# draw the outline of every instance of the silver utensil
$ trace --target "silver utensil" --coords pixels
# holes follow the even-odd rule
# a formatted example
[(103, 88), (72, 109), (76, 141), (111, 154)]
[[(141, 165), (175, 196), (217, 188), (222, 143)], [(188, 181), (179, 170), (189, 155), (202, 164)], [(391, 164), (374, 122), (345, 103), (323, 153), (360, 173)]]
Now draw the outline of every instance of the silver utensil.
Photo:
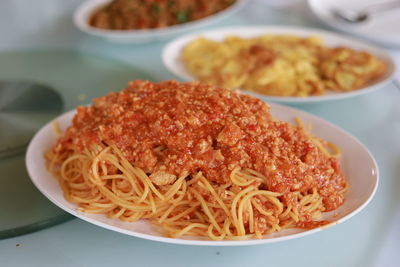
[(347, 10), (341, 9), (336, 9), (332, 10), (332, 14), (337, 18), (343, 21), (350, 23), (359, 23), (367, 21), (372, 16), (376, 14), (386, 12), (391, 10), (395, 8), (399, 8), (400, 6), (400, 0), (395, 0), (397, 1), (391, 1), (373, 4), (369, 5), (358, 11)]
[(63, 110), (63, 102), (61, 96), (54, 89), (49, 86), (33, 82), (21, 81), (0, 81), (0, 158), (19, 153), (24, 151), (34, 133), (44, 124), (53, 118)]

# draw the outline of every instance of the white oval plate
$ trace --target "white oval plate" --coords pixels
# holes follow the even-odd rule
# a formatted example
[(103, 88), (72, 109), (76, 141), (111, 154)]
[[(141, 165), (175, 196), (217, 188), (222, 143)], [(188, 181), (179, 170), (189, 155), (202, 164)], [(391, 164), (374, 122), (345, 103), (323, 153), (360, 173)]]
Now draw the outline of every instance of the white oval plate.
[[(400, 24), (400, 5), (398, 8), (394, 8), (390, 11), (378, 13), (370, 18), (369, 20), (362, 23), (347, 23), (335, 17), (332, 10), (355, 11), (360, 11), (367, 6), (385, 1), (379, 0), (354, 0), (350, 1), (346, 0), (308, 0), (309, 7), (320, 20), (330, 26), (338, 30), (359, 36), (379, 43), (388, 46), (400, 47), (400, 34), (398, 25)], [(386, 0), (387, 3), (393, 0)]]
[[(274, 117), (284, 121), (293, 122), (293, 117), (301, 117), (304, 122), (313, 124), (313, 133), (336, 144), (342, 149), (343, 155), (341, 161), (342, 170), (350, 183), (350, 188), (346, 195), (345, 203), (334, 211), (324, 214), (323, 218), (332, 221), (332, 223), (312, 230), (296, 229), (289, 229), (267, 235), (262, 239), (256, 239), (236, 241), (213, 241), (191, 237), (187, 237), (176, 239), (162, 236), (149, 222), (142, 220), (134, 223), (124, 222), (117, 219), (111, 219), (101, 214), (93, 214), (78, 212), (77, 205), (70, 203), (64, 198), (62, 190), (57, 181), (47, 170), (45, 165), (44, 154), (55, 142), (56, 138), (50, 122), (37, 132), (31, 141), (26, 154), (26, 166), (32, 181), (39, 190), (52, 202), (64, 210), (75, 216), (91, 223), (107, 229), (137, 237), (161, 242), (190, 245), (223, 246), (250, 245), (270, 243), (292, 239), (318, 232), (329, 227), (343, 222), (356, 214), (364, 208), (372, 198), (378, 186), (378, 167), (373, 157), (366, 147), (355, 138), (338, 127), (315, 116), (302, 111), (277, 104), (271, 103), (272, 113)], [(55, 119), (63, 130), (69, 125), (76, 111), (70, 111)]]
[(175, 36), (198, 28), (216, 22), (233, 14), (243, 6), (247, 0), (237, 0), (234, 4), (222, 11), (198, 20), (177, 25), (173, 25), (165, 28), (159, 29), (129, 30), (112, 30), (100, 29), (93, 27), (88, 24), (88, 20), (91, 14), (99, 7), (111, 2), (111, 0), (87, 0), (78, 7), (74, 14), (73, 20), (76, 27), (86, 33), (103, 38), (109, 41), (119, 43), (137, 43), (163, 39), (167, 38), (171, 38)]
[(329, 92), (324, 95), (319, 96), (301, 97), (282, 97), (270, 96), (248, 91), (242, 91), (267, 101), (274, 101), (290, 103), (304, 103), (335, 100), (356, 96), (372, 92), (383, 87), (390, 82), (394, 74), (395, 65), (389, 54), (382, 49), (358, 40), (345, 36), (326, 31), (316, 29), (295, 27), (277, 26), (242, 26), (244, 27), (224, 28), (185, 35), (174, 40), (167, 44), (162, 53), (162, 59), (164, 64), (169, 70), (180, 78), (187, 81), (195, 79), (186, 69), (181, 59), (181, 54), (182, 50), (188, 43), (201, 36), (212, 40), (221, 41), (228, 36), (235, 35), (245, 38), (249, 38), (267, 34), (286, 34), (306, 37), (311, 36), (317, 36), (323, 40), (325, 45), (330, 46), (344, 46), (359, 50), (364, 50), (374, 55), (384, 61), (387, 65), (387, 71), (381, 78), (370, 85), (361, 89), (343, 93)]

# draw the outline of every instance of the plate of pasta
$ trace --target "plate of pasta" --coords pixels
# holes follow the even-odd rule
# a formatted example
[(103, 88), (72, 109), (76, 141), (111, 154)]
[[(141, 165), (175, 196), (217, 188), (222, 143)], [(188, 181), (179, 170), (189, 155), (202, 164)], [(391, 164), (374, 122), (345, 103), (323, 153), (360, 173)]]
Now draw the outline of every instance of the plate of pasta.
[(306, 112), (273, 103), (268, 104), (254, 97), (235, 91), (194, 82), (184, 83), (169, 81), (154, 83), (147, 81), (132, 81), (125, 90), (94, 99), (91, 105), (79, 107), (60, 116), (40, 129), (30, 143), (26, 155), (27, 169), (33, 183), (50, 201), (76, 217), (110, 230), (145, 239), (176, 244), (218, 246), (253, 245), (287, 240), (315, 233), (345, 221), (359, 212), (370, 202), (377, 188), (379, 176), (377, 164), (368, 149), (355, 138), (338, 127)]
[(298, 103), (315, 102), (341, 99), (364, 94), (383, 88), (393, 77), (395, 65), (389, 54), (384, 50), (365, 42), (342, 35), (318, 29), (281, 26), (241, 26), (232, 28), (223, 28), (189, 34), (175, 39), (165, 46), (162, 55), (164, 65), (176, 76), (186, 81), (197, 80), (214, 85), (243, 90), (245, 92), (268, 101), (273, 101)]

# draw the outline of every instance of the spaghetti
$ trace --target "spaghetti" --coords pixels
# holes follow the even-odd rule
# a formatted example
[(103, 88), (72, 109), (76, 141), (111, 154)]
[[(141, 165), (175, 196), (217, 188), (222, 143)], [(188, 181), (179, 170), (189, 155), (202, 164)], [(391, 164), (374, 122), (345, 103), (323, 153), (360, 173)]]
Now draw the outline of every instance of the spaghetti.
[(131, 222), (146, 218), (158, 226), (169, 236), (177, 238), (184, 235), (208, 237), (213, 240), (233, 240), (258, 237), (290, 227), (313, 228), (329, 223), (318, 220), (323, 212), (333, 210), (343, 203), (347, 182), (340, 170), (336, 147), (330, 147), (327, 142), (309, 134), (299, 120), (296, 127), (270, 117), (268, 105), (257, 99), (228, 90), (195, 83), (180, 83), (173, 81), (158, 83), (133, 81), (126, 90), (96, 99), (91, 107), (79, 107), (71, 125), (46, 154), (49, 169), (59, 181), (67, 200), (78, 205), (82, 212), (107, 214), (109, 217)]

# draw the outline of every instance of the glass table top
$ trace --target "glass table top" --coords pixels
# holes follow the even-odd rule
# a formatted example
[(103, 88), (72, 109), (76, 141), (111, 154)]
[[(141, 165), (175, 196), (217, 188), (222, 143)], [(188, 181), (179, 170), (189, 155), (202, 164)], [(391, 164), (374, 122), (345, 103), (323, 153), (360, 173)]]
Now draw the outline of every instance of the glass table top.
[[(49, 86), (43, 89), (34, 86), (26, 90), (20, 86), (15, 88), (0, 89), (0, 137), (4, 137), (0, 146), (5, 152), (11, 147), (20, 148), (10, 153), (0, 153), (0, 213), (3, 217), (0, 221), (0, 239), (23, 234), (42, 229), (73, 218), (46, 199), (32, 184), (25, 168), (24, 153), (27, 143), (33, 135), (41, 126), (54, 117), (63, 112), (74, 108), (78, 105), (83, 105), (89, 103), (93, 97), (104, 95), (110, 91), (119, 90), (127, 85), (128, 81), (135, 79), (152, 79), (148, 75), (141, 71), (125, 64), (92, 54), (70, 51), (43, 51), (6, 52), (0, 53), (0, 81), (28, 81)], [(32, 112), (33, 108), (37, 112)], [(49, 88), (53, 88), (54, 92)]]

